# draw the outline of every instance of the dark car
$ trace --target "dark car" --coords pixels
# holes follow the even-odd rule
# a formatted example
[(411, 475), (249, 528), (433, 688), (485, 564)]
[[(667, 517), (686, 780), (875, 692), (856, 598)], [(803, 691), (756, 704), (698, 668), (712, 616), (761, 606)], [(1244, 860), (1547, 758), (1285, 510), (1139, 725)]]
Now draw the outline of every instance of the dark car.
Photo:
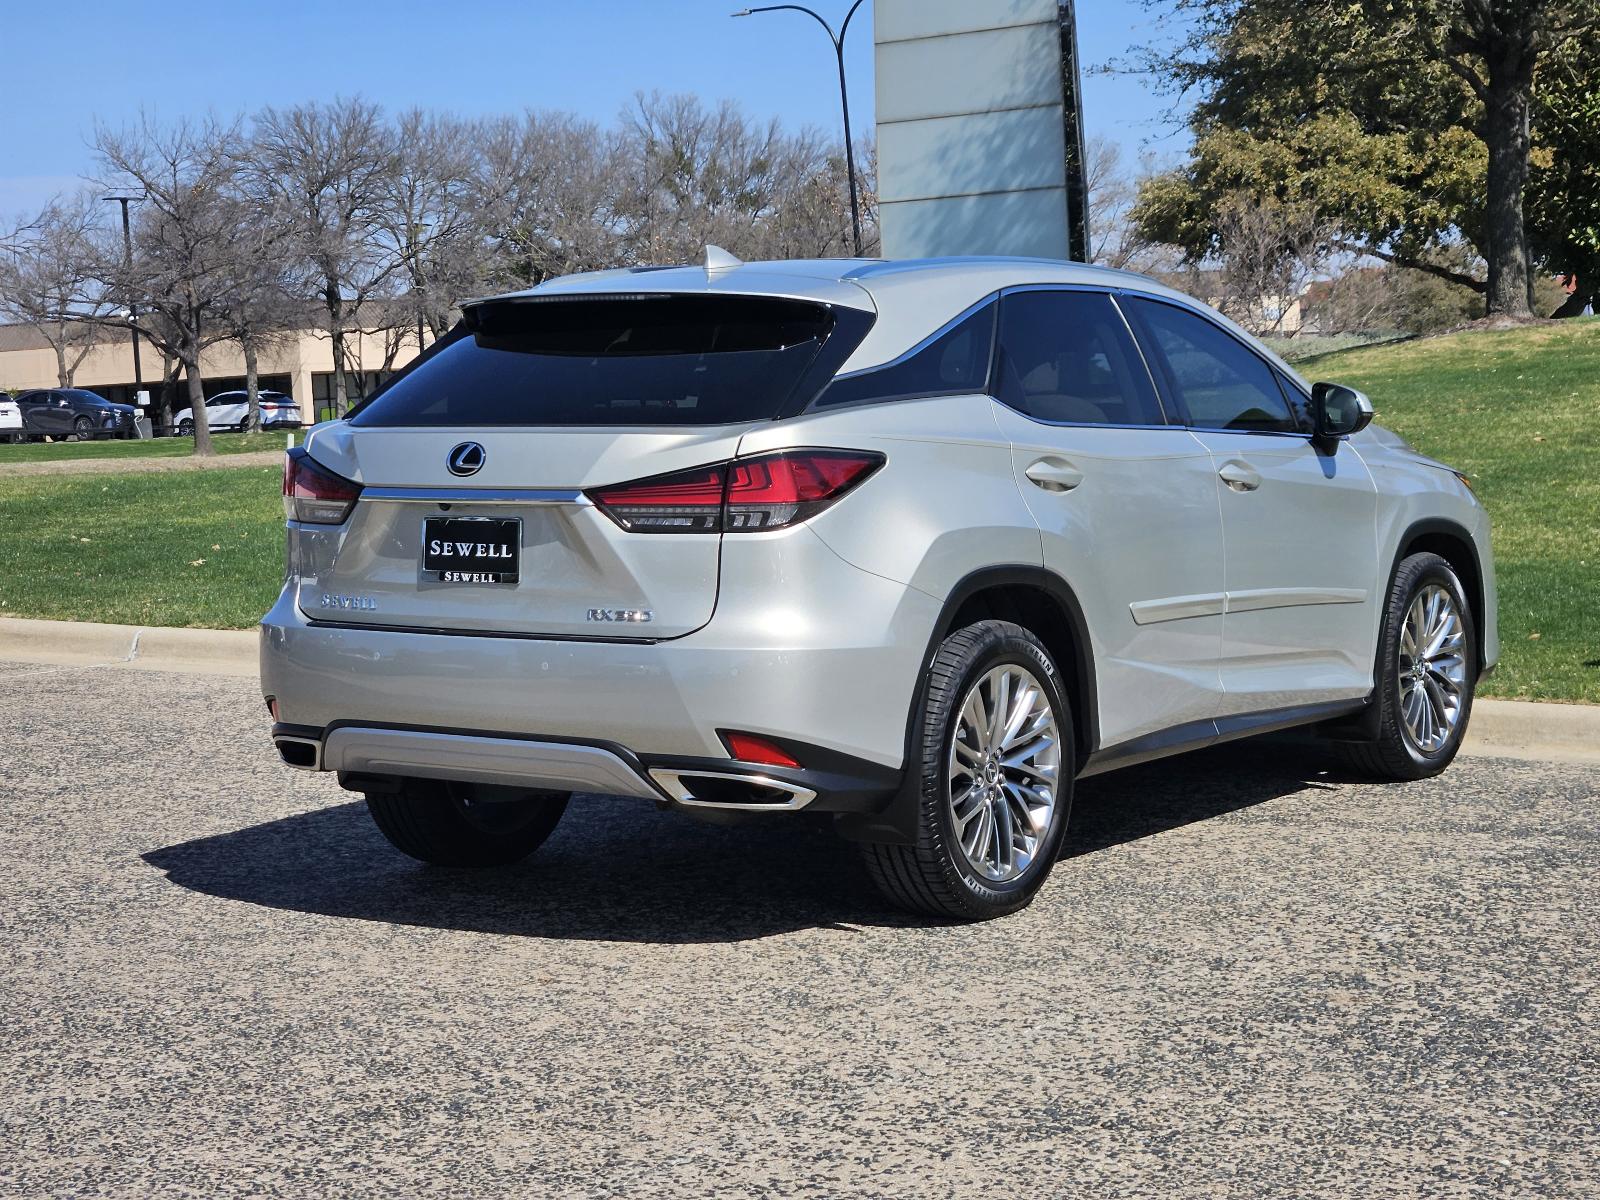
[(132, 437), (135, 431), (136, 409), (128, 405), (113, 403), (94, 393), (83, 389), (55, 388), (23, 392), (16, 397), (23, 421), (23, 434), (30, 438), (44, 436), (85, 440), (96, 437)]

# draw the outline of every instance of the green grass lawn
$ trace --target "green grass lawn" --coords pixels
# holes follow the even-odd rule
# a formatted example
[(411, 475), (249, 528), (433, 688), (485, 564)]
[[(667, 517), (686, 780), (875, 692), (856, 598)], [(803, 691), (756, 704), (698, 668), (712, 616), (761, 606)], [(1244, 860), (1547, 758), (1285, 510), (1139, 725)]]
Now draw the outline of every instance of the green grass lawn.
[[(192, 453), (192, 439), (181, 437), (141, 440), (103, 440), (12, 444), (0, 442), (0, 478), (7, 463), (56, 461), (66, 459), (95, 458), (114, 459), (186, 457)], [(245, 434), (213, 432), (212, 436), (213, 448), (220, 455), (285, 448), (288, 430)]]
[(0, 615), (149, 625), (242, 628), (252, 626), (276, 598), (283, 570), (284, 539), (279, 466), (168, 473), (6, 476), (0, 469)]
[[(1600, 703), (1600, 319), (1502, 332), (1473, 332), (1324, 355), (1301, 366), (1305, 375), (1350, 383), (1369, 392), (1384, 424), (1468, 474), (1492, 514), (1498, 571), (1503, 664), (1484, 689), (1491, 695)], [(283, 559), (278, 467), (182, 473), (4, 477), (6, 455), (19, 452), (182, 453), (188, 442), (175, 439), (148, 442), (0, 448), (0, 614), (141, 624), (249, 627), (270, 604), (278, 587)], [(222, 450), (282, 447), (282, 434), (217, 437)]]
[(1485, 695), (1600, 703), (1600, 318), (1502, 332), (1471, 332), (1322, 356), (1296, 365), (1307, 378), (1341, 381), (1368, 392), (1376, 408), (1378, 422), (1400, 433), (1419, 449), (1466, 472), (1492, 517), (1503, 657), (1499, 671), (1484, 684)]

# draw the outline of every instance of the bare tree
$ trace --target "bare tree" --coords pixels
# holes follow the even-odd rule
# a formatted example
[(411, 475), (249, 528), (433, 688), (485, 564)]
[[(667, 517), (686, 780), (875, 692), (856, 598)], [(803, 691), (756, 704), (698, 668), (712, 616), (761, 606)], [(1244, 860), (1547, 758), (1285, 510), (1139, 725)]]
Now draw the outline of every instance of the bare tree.
[(567, 114), (528, 112), (519, 117), (502, 117), (482, 127), (482, 154), (473, 203), (482, 215), (490, 279), (501, 286), (532, 286), (551, 276), (618, 265), (623, 256), (621, 198), (627, 184), (619, 135)]
[(1253, 197), (1235, 196), (1216, 215), (1220, 255), (1220, 295), (1216, 298), (1222, 311), (1248, 327), (1279, 332), (1293, 304), (1327, 261), (1334, 235), (1310, 205), (1261, 201)]
[[(396, 315), (416, 324), (418, 352), (423, 348), (425, 329), (436, 339), (451, 327), (454, 302), (481, 289), (486, 271), (484, 212), (476, 202), (480, 173), (478, 147), (479, 125), (413, 108), (399, 115), (393, 171), (380, 181), (381, 200), (375, 212), (376, 224), (397, 252), (408, 289), (406, 306), (393, 306)], [(381, 331), (389, 333), (391, 323), (386, 321)]]
[(333, 346), (335, 410), (341, 415), (349, 410), (346, 370), (349, 359), (346, 336), (367, 300), (387, 294), (404, 264), (403, 254), (384, 229), (380, 215), (393, 183), (397, 158), (395, 136), (378, 106), (358, 99), (341, 99), (327, 105), (312, 103), (281, 110), (268, 107), (259, 115), (246, 162), (246, 182), (252, 196), (261, 205), (286, 212), (292, 219), (296, 255), (306, 291), (319, 297), (322, 321)]
[(58, 386), (72, 387), (76, 370), (93, 345), (107, 336), (99, 321), (111, 311), (107, 286), (97, 270), (103, 252), (104, 230), (93, 196), (85, 193), (68, 200), (56, 200), (8, 239), (5, 252), (0, 254), (0, 314), (16, 322), (34, 327), (50, 345), (56, 358)]
[(120, 248), (103, 256), (100, 274), (111, 281), (117, 294), (137, 299), (140, 330), (159, 350), (180, 362), (186, 375), (189, 404), (194, 416), (194, 454), (205, 456), (213, 452), (205, 411), (200, 355), (209, 346), (230, 336), (223, 318), (229, 296), (236, 294), (241, 270), (239, 246), (241, 231), (251, 228), (251, 211), (234, 187), (239, 145), (239, 123), (222, 124), (213, 118), (159, 129), (146, 118), (126, 131), (97, 130), (94, 141), (109, 183), (135, 185), (146, 194), (136, 222), (132, 263), (124, 265)]

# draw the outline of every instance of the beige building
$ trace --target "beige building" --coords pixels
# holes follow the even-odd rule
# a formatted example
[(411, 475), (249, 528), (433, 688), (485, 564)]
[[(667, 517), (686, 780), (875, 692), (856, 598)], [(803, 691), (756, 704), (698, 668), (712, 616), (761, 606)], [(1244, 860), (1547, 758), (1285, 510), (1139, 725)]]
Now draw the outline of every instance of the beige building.
[[(326, 335), (313, 329), (287, 333), (257, 355), (261, 388), (291, 394), (309, 421), (308, 405), (330, 406), (334, 392), (331, 344)], [(38, 329), (28, 325), (0, 325), (0, 391), (13, 392), (59, 386), (56, 352)], [(93, 340), (74, 372), (72, 384), (119, 403), (136, 403), (131, 338), (108, 330), (95, 330)], [(356, 371), (347, 373), (347, 389), (352, 397), (370, 391), (386, 373), (406, 364), (418, 351), (418, 336), (415, 329), (347, 335), (347, 345), (355, 363)], [(245, 368), (242, 350), (236, 343), (219, 343), (204, 353), (202, 360), (203, 385), (206, 395), (245, 387)], [(140, 360), (144, 388), (151, 394), (147, 415), (156, 416), (166, 364), (161, 354), (142, 340)], [(188, 405), (186, 385), (181, 376), (174, 384), (170, 405), (173, 413)], [(68, 348), (69, 364), (82, 348)]]

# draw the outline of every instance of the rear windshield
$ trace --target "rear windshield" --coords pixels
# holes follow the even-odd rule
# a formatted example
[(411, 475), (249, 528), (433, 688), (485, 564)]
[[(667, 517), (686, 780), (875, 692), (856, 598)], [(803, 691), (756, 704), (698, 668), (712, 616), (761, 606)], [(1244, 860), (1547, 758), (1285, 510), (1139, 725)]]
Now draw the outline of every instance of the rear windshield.
[(497, 302), (469, 308), (465, 321), (469, 334), (422, 361), (379, 394), (351, 419), (359, 426), (594, 425), (711, 425), (777, 417), (833, 327), (832, 314), (821, 304), (767, 297), (687, 295)]

